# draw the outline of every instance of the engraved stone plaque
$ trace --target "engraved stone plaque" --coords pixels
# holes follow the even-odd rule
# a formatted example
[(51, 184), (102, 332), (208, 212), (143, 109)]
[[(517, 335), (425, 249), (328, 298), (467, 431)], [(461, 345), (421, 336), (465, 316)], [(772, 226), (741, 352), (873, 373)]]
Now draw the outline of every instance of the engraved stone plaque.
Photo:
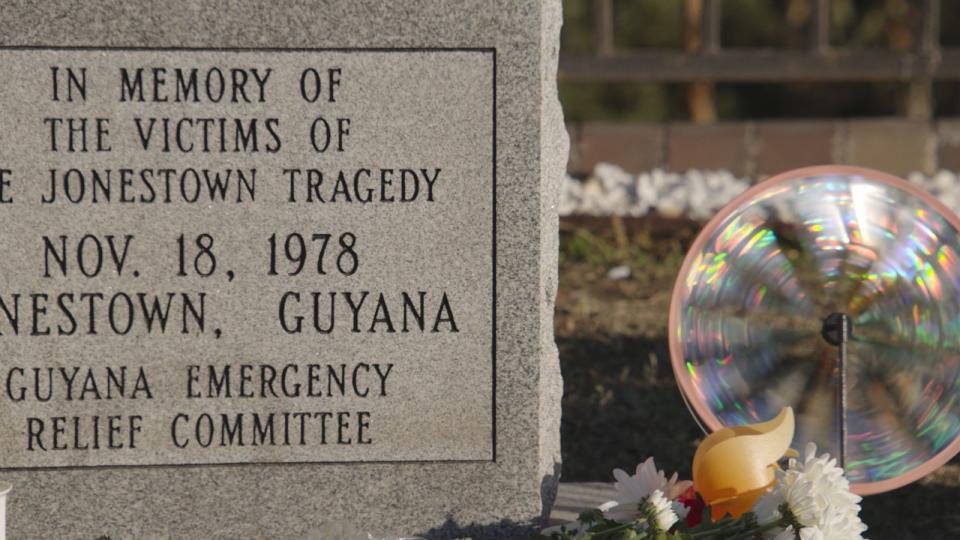
[(433, 538), (526, 538), (549, 512), (559, 477), (560, 374), (552, 332), (557, 258), (557, 203), (568, 147), (556, 87), (561, 2), (476, 1), (271, 3), (243, 0), (225, 5), (202, 2), (43, 2), (0, 5), (0, 370), (0, 480), (14, 485), (8, 499), (8, 527), (13, 538), (368, 538), (366, 533)]
[(0, 96), (6, 127), (2, 136), (4, 228), (0, 266), (0, 349), (6, 361), (0, 441), (5, 467), (269, 462), (493, 460), (494, 191), (493, 50), (234, 50), (8, 49), (0, 51), (0, 64), (16, 66)]

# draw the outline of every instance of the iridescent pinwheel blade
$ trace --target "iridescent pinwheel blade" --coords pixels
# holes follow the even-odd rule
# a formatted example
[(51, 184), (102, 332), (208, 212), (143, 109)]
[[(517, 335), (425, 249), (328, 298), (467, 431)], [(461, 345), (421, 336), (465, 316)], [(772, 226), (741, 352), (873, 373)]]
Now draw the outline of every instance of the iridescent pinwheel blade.
[[(698, 236), (684, 262), (674, 292), (670, 316), (670, 345), (674, 371), (685, 398), (700, 422), (711, 429), (769, 420), (788, 404), (797, 413), (796, 448), (810, 441), (836, 456), (841, 447), (841, 425), (846, 423), (846, 470), (856, 492), (866, 494), (889, 490), (913, 481), (935, 469), (960, 452), (960, 220), (934, 198), (899, 179), (873, 170), (840, 166), (807, 168), (782, 174), (747, 191), (718, 213)], [(838, 347), (827, 342), (822, 334), (826, 317), (844, 313), (853, 325), (846, 356), (847, 408), (841, 411)]]

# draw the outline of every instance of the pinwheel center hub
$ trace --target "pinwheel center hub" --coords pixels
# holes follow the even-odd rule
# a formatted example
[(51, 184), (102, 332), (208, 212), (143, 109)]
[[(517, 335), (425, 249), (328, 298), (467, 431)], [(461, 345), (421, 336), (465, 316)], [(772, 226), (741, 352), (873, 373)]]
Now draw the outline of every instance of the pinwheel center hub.
[(823, 325), (821, 330), (821, 334), (825, 341), (834, 346), (839, 346), (851, 339), (853, 331), (852, 321), (848, 314), (836, 312), (827, 316), (823, 321)]

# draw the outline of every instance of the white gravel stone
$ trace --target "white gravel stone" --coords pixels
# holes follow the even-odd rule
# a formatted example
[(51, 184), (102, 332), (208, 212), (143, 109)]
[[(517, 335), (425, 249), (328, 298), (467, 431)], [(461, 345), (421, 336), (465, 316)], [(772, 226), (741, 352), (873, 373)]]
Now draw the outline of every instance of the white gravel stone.
[[(581, 181), (568, 176), (564, 183), (559, 210), (561, 215), (581, 214), (602, 216), (615, 215), (641, 217), (654, 212), (670, 217), (683, 216), (700, 221), (708, 219), (727, 203), (750, 187), (750, 179), (737, 177), (728, 171), (690, 170), (682, 174), (656, 169), (635, 176), (614, 165), (600, 162), (591, 176)], [(960, 211), (960, 179), (955, 171), (940, 170), (931, 177), (917, 171), (907, 176), (908, 181), (936, 197), (955, 212)]]
[(629, 266), (624, 265), (620, 265), (612, 268), (608, 271), (607, 278), (613, 281), (620, 281), (629, 279), (631, 276), (631, 271)]

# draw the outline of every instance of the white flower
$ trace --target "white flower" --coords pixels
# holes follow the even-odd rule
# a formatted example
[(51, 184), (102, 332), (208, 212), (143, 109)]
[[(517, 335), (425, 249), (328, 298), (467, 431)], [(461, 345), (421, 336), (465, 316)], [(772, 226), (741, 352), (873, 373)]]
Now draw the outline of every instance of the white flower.
[[(797, 524), (803, 527), (800, 531), (800, 536), (803, 540), (827, 538), (831, 540), (860, 540), (866, 527), (859, 518), (859, 503), (861, 498), (849, 491), (849, 483), (836, 463), (827, 453), (817, 458), (815, 445), (811, 443), (807, 447), (803, 461), (791, 459), (785, 471), (778, 470), (776, 484), (770, 492), (762, 496), (754, 506), (753, 510), (761, 524), (771, 523), (782, 518), (780, 507), (785, 503)], [(773, 538), (796, 538), (792, 528), (787, 530), (775, 531)]]
[(666, 498), (661, 490), (654, 490), (652, 494), (647, 499), (647, 503), (655, 516), (654, 519), (657, 529), (667, 531), (677, 522), (679, 518), (673, 507), (674, 503)]
[(773, 531), (767, 534), (765, 537), (771, 540), (795, 540), (796, 535), (792, 527), (789, 526), (785, 529), (781, 529), (777, 531)]
[(689, 481), (678, 481), (676, 472), (668, 481), (663, 471), (657, 469), (652, 457), (637, 466), (635, 475), (631, 476), (621, 469), (614, 469), (613, 474), (617, 481), (615, 485), (616, 493), (614, 504), (604, 509), (607, 518), (621, 522), (628, 522), (637, 518), (640, 514), (640, 506), (656, 491), (660, 491), (662, 497), (671, 502), (672, 511), (681, 518), (685, 518), (688, 508), (674, 501), (693, 484)]
[[(799, 537), (802, 540), (827, 540), (821, 530), (816, 527), (805, 527), (800, 530)], [(798, 537), (796, 532), (792, 526), (789, 526), (771, 538), (774, 540), (794, 540)]]

